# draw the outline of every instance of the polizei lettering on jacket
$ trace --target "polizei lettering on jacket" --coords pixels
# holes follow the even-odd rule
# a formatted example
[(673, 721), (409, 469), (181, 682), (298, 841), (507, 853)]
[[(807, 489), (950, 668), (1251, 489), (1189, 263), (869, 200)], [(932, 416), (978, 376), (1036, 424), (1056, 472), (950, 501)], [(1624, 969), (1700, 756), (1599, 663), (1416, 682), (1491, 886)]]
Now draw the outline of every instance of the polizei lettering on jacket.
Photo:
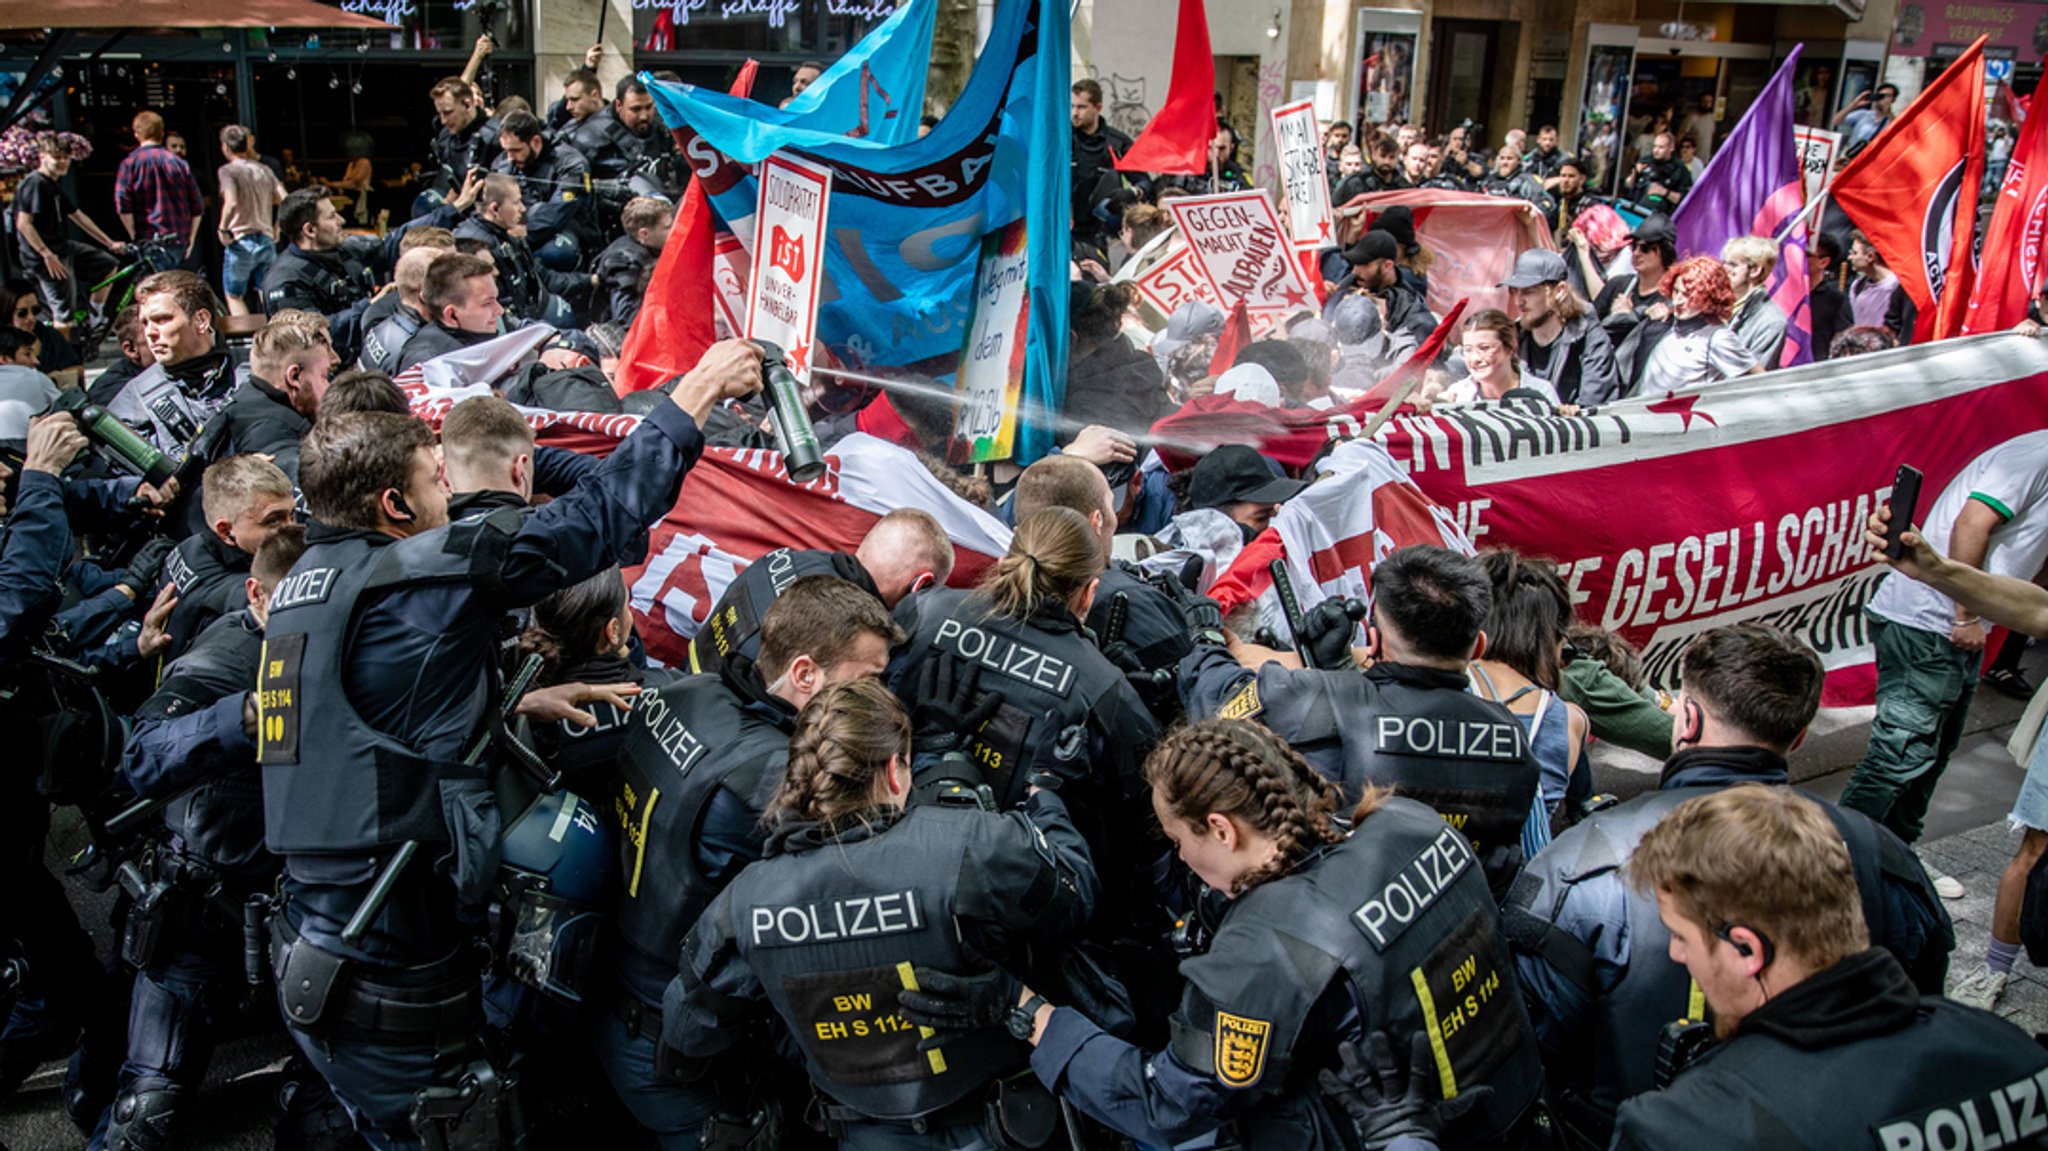
[(1353, 919), (1379, 952), (1383, 952), (1474, 862), (1471, 849), (1455, 830), (1447, 827), (1372, 898), (1354, 910)]
[(269, 609), (272, 613), (305, 604), (322, 602), (327, 598), (341, 569), (330, 567), (317, 567), (300, 571), (295, 571), (279, 580), (273, 593)]
[(1069, 694), (1076, 671), (1070, 663), (1003, 635), (948, 618), (941, 623), (936, 636), (936, 646), (1031, 686), (1065, 697)]
[(754, 946), (795, 946), (916, 931), (925, 925), (913, 889), (897, 892), (855, 896), (828, 901), (775, 906), (754, 906), (750, 912), (750, 927)]
[(1377, 749), (1381, 754), (1412, 755), (1469, 760), (1520, 761), (1524, 755), (1524, 730), (1519, 723), (1511, 722), (1419, 716), (1381, 715), (1374, 720)]
[(2040, 1147), (2048, 1130), (2048, 1068), (1980, 1095), (1879, 1124), (1875, 1131), (1882, 1151), (1985, 1151)]

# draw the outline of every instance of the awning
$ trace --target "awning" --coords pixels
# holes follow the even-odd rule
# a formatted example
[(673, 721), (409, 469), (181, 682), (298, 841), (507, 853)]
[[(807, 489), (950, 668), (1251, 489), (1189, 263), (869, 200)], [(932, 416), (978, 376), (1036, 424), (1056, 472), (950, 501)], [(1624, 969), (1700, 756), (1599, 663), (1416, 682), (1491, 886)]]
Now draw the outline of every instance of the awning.
[(351, 13), (319, 0), (151, 0), (139, 6), (134, 0), (66, 0), (47, 6), (25, 3), (0, 4), (0, 30), (113, 28), (134, 29), (146, 27), (211, 28), (288, 27), (388, 29), (390, 25), (369, 16)]

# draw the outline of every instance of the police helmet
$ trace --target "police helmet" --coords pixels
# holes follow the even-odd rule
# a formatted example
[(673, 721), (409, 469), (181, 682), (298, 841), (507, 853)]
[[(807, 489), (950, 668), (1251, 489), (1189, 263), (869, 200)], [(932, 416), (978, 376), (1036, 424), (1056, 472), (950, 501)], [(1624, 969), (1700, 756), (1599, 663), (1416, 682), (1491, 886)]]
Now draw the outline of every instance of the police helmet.
[(580, 1003), (601, 930), (617, 887), (617, 853), (611, 830), (591, 803), (568, 791), (540, 794), (508, 828), (502, 838), (499, 882), (502, 955), (505, 967), (513, 977), (565, 1002)]

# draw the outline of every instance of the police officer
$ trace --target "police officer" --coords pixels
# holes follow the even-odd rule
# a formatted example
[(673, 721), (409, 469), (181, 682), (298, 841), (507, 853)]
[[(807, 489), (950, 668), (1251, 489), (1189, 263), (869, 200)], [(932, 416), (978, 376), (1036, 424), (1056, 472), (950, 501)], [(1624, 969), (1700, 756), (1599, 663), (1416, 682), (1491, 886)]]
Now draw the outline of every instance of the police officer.
[(608, 460), (574, 490), (527, 517), (508, 510), (449, 524), (432, 436), (415, 418), (355, 411), (321, 420), (302, 444), (301, 483), (312, 517), (307, 553), (273, 595), (260, 688), (266, 843), (286, 860), (272, 947), (283, 1012), (296, 1043), (349, 1109), (359, 1131), (377, 1148), (418, 1146), (410, 1116), (415, 1104), (449, 1119), (440, 1136), (463, 1136), (490, 1118), (472, 1112), (491, 1103), (497, 1079), (485, 1068), (465, 1068), (476, 982), (468, 945), (492, 875), (499, 816), (482, 769), (464, 760), (491, 707), (493, 635), (503, 614), (633, 555), (649, 526), (673, 506), (681, 480), (702, 450), (700, 423), (716, 403), (760, 387), (759, 352), (750, 344), (731, 340), (715, 345)]
[[(536, 603), (519, 641), (521, 655), (538, 655), (544, 660), (535, 682), (542, 692), (530, 692), (521, 703), (522, 713), (532, 712), (531, 737), (536, 753), (560, 776), (564, 788), (581, 796), (606, 797), (615, 792), (618, 760), (637, 694), (669, 685), (682, 676), (672, 669), (641, 667), (629, 659), (634, 627), (626, 583), (620, 570), (611, 568)], [(552, 700), (541, 695), (553, 689)]]
[(898, 508), (886, 514), (871, 527), (854, 553), (807, 549), (777, 548), (746, 567), (728, 586), (690, 644), (688, 666), (695, 673), (718, 673), (735, 653), (751, 659), (759, 655), (761, 619), (769, 605), (796, 580), (811, 575), (832, 575), (854, 584), (893, 610), (913, 593), (945, 584), (955, 563), (952, 543), (935, 517), (919, 508)]
[[(972, 803), (907, 805), (912, 789), (912, 730), (899, 702), (879, 682), (858, 680), (829, 687), (804, 708), (790, 742), (789, 765), (765, 815), (772, 829), (768, 858), (742, 872), (699, 919), (685, 943), (685, 963), (665, 1002), (664, 1041), (699, 1065), (728, 1051), (765, 1002), (787, 1027), (824, 1102), (825, 1123), (842, 1148), (988, 1148), (987, 1127), (1001, 1126), (1023, 1146), (1049, 1146), (1057, 1114), (1027, 1069), (1023, 1051), (998, 1025), (969, 1025), (942, 1037), (913, 1028), (896, 1013), (899, 1003), (914, 1004), (924, 977), (940, 984), (971, 963), (1022, 963), (1027, 948), (1046, 949), (1077, 933), (1090, 912), (1097, 886), (1086, 849), (1055, 792), (1034, 789), (1021, 810), (998, 813)], [(1009, 1121), (1037, 1099), (1036, 1129), (1025, 1132)]]
[(488, 171), (500, 148), (498, 122), (486, 113), (480, 93), (468, 82), (458, 77), (449, 77), (438, 82), (429, 92), (440, 127), (428, 150), (434, 170), (434, 189), (443, 193), (462, 185), (471, 170)]
[(685, 934), (721, 889), (765, 851), (760, 815), (788, 760), (790, 730), (801, 707), (831, 683), (880, 674), (901, 634), (876, 598), (841, 578), (819, 575), (795, 580), (763, 615), (759, 662), (736, 659), (717, 675), (694, 675), (638, 698), (626, 737), (613, 804), (621, 825), (623, 898), (618, 905), (612, 975), (617, 986), (613, 1012), (593, 1016), (598, 1059), (627, 1107), (664, 1149), (696, 1148), (702, 1126), (721, 1109), (713, 1084), (679, 1082), (658, 1051), (663, 991), (675, 976)]
[(263, 287), (264, 309), (271, 316), (288, 307), (314, 312), (326, 317), (331, 341), (342, 362), (353, 362), (361, 348), (361, 318), (377, 285), (369, 269), (349, 247), (342, 218), (333, 205), (326, 187), (316, 186), (291, 193), (278, 208), (279, 235), (288, 242), (268, 271)]
[(129, 911), (121, 942), (122, 960), (136, 967), (128, 1047), (117, 1094), (90, 1146), (118, 1151), (152, 1151), (168, 1147), (175, 1116), (203, 1081), (216, 1025), (215, 1010), (244, 990), (243, 906), (251, 896), (271, 888), (278, 863), (263, 847), (261, 781), (255, 758), (255, 685), (269, 594), (304, 550), (304, 529), (288, 524), (270, 532), (238, 588), (244, 600), (238, 611), (214, 621), (185, 654), (167, 667), (157, 691), (139, 708), (122, 756), (122, 775), (138, 798), (164, 800), (162, 839), (136, 877), (149, 885)]
[(249, 375), (249, 367), (215, 345), (214, 320), (227, 312), (205, 280), (190, 272), (175, 270), (152, 274), (137, 286), (136, 297), (143, 324), (143, 336), (156, 363), (140, 372), (107, 404), (107, 410), (163, 453), (182, 456), (214, 413), (224, 406)]
[[(1372, 644), (1376, 658), (1362, 676), (1350, 670), (1290, 669), (1268, 659), (1272, 652), (1240, 644), (1199, 646), (1181, 665), (1181, 695), (1190, 717), (1256, 718), (1297, 748), (1351, 799), (1373, 786), (1394, 786), (1401, 794), (1433, 806), (1471, 841), (1497, 896), (1503, 896), (1521, 862), (1520, 831), (1536, 795), (1540, 771), (1521, 722), (1503, 706), (1469, 693), (1465, 666), (1484, 649), (1483, 623), (1492, 606), (1491, 584), (1478, 561), (1439, 547), (1413, 546), (1397, 550), (1373, 567)], [(1340, 633), (1348, 638), (1351, 628), (1347, 618)]]
[(1317, 1073), (1337, 1066), (1339, 1043), (1381, 1029), (1404, 1051), (1415, 1033), (1428, 1035), (1446, 1105), (1447, 1147), (1532, 1146), (1542, 1067), (1477, 857), (1468, 841), (1421, 804), (1371, 788), (1352, 812), (1350, 831), (1336, 818), (1339, 790), (1269, 729), (1245, 720), (1207, 720), (1169, 733), (1145, 764), (1155, 814), (1190, 870), (1229, 901), (1207, 951), (1181, 964), (1187, 983), (1168, 1048), (1148, 1054), (1108, 1034), (1072, 1007), (1050, 1004), (1027, 986), (1014, 993), (1018, 1033), (1033, 1042), (1032, 1066), (1042, 1082), (1080, 1110), (1141, 1143), (1169, 1147), (1217, 1131), (1219, 1146), (1296, 1151), (1354, 1146), (1323, 1100)]
[(657, 118), (653, 98), (639, 76), (629, 73), (617, 82), (614, 102), (570, 126), (563, 137), (585, 155), (595, 176), (604, 179), (621, 179), (650, 162), (675, 153), (674, 139)]
[(313, 313), (289, 309), (277, 313), (252, 341), (249, 377), (230, 398), (222, 416), (226, 423), (218, 450), (223, 454), (256, 453), (267, 455), (289, 476), (297, 474), (298, 443), (318, 413), (319, 401), (341, 363), (320, 317)]
[[(1758, 625), (1736, 625), (1704, 633), (1686, 649), (1674, 727), (1676, 752), (1665, 764), (1658, 791), (1593, 815), (1561, 835), (1530, 862), (1504, 909), (1504, 921), (1550, 1071), (1561, 1125), (1575, 1146), (1606, 1147), (1618, 1105), (1654, 1087), (1667, 1025), (1702, 1018), (1697, 992), (1690, 990), (1684, 965), (1670, 957), (1670, 936), (1653, 901), (1626, 885), (1621, 872), (1635, 846), (1662, 817), (1690, 798), (1742, 784), (1788, 784), (1787, 754), (1802, 741), (1819, 704), (1824, 669), (1817, 654), (1782, 632)], [(1953, 939), (1950, 921), (1917, 858), (1896, 836), (1859, 813), (1821, 804), (1847, 844), (1870, 940), (1887, 949), (1925, 994), (1940, 994)]]
[(500, 125), (500, 153), (492, 164), (492, 171), (512, 176), (520, 185), (525, 206), (531, 247), (541, 248), (563, 235), (573, 244), (562, 256), (573, 266), (579, 252), (588, 250), (598, 239), (595, 223), (582, 213), (582, 206), (592, 201), (592, 190), (588, 187), (589, 167), (585, 156), (570, 143), (550, 141), (539, 119), (532, 113), (516, 109), (503, 118)]
[(624, 205), (619, 218), (622, 234), (601, 251), (593, 265), (602, 293), (592, 310), (593, 320), (630, 327), (640, 307), (651, 272), (672, 229), (675, 207), (664, 200), (636, 196)]
[(395, 374), (399, 370), (399, 358), (410, 338), (427, 324), (427, 310), (422, 295), (429, 268), (436, 258), (444, 254), (440, 249), (422, 246), (411, 249), (400, 256), (393, 274), (395, 308), (384, 319), (375, 321), (366, 313), (366, 329), (359, 365), (363, 369)]
[(2038, 1146), (2041, 1132), (2039, 1102), (2048, 1053), (2008, 1021), (1918, 991), (1891, 951), (1873, 946), (1861, 917), (1856, 868), (1836, 822), (1814, 801), (1786, 787), (1732, 787), (1685, 801), (1642, 836), (1626, 868), (1627, 880), (1644, 899), (1654, 899), (1672, 941), (1669, 948), (1702, 993), (1719, 1044), (1667, 1087), (1621, 1104), (1612, 1148), (1675, 1151), (1782, 1147), (1904, 1149)]
[(489, 259), (457, 253), (440, 255), (428, 268), (421, 292), (427, 322), (408, 338), (398, 354), (397, 364), (401, 371), (450, 352), (483, 343), (498, 335), (499, 322), (504, 313), (495, 267)]
[(163, 559), (163, 579), (176, 587), (177, 604), (169, 616), (170, 658), (181, 656), (197, 636), (216, 619), (240, 612), (246, 602), (243, 585), (255, 553), (271, 534), (294, 520), (294, 493), (289, 479), (276, 465), (257, 455), (228, 456), (207, 468), (200, 498), (208, 526), (183, 540)]
[(481, 240), (488, 245), (505, 310), (521, 321), (548, 321), (560, 327), (574, 326), (571, 321), (575, 313), (588, 299), (596, 281), (594, 274), (561, 272), (536, 262), (524, 236), (514, 236), (511, 230), (527, 220), (527, 208), (518, 182), (502, 172), (494, 172), (484, 180), (475, 213), (455, 228), (456, 238)]

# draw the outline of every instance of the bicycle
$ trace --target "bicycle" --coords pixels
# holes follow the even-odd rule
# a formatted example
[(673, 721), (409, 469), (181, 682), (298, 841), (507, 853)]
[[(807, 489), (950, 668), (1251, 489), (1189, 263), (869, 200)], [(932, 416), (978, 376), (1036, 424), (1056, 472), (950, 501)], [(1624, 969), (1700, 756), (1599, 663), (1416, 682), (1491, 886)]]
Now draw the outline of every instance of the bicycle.
[[(88, 362), (95, 358), (102, 342), (112, 333), (116, 317), (133, 302), (137, 285), (149, 275), (178, 267), (184, 256), (183, 246), (173, 237), (166, 236), (122, 245), (117, 254), (123, 262), (115, 271), (79, 294), (80, 305), (73, 313), (73, 331), (85, 333), (78, 346), (81, 357)], [(108, 289), (107, 302), (97, 323), (92, 322), (89, 299), (103, 290)]]

